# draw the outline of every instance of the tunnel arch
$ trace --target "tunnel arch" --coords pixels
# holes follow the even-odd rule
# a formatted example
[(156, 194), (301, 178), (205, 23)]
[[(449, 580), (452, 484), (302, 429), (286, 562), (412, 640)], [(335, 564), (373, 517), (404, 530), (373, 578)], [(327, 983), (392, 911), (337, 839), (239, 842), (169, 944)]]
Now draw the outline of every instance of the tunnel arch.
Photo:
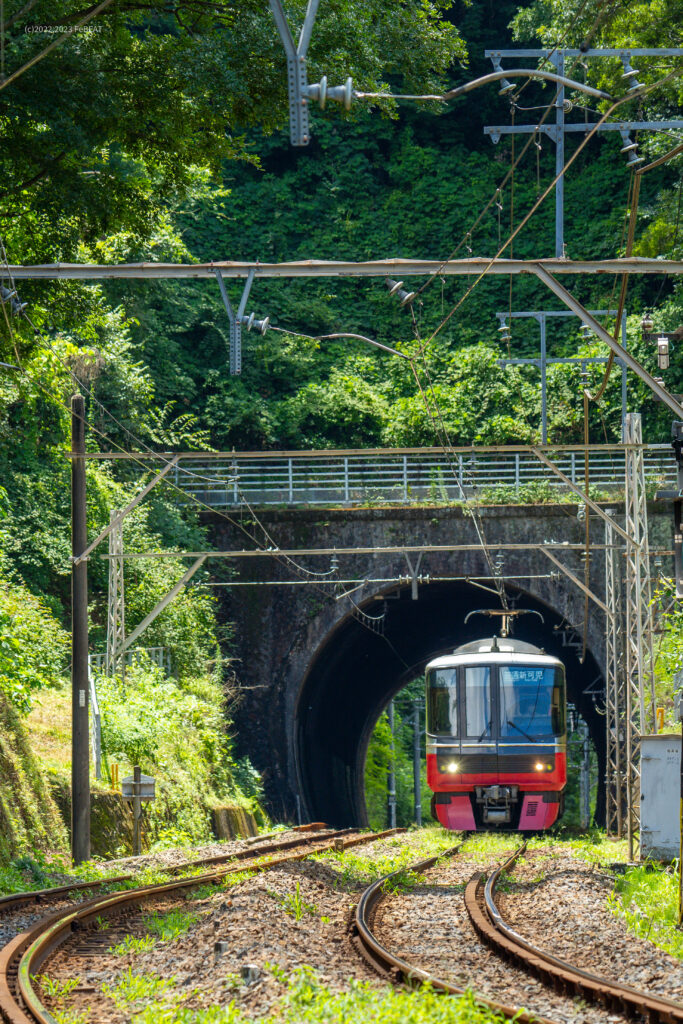
[[(361, 606), (369, 615), (385, 608), (384, 634), (376, 633), (350, 615), (329, 632), (316, 652), (301, 685), (295, 711), (296, 766), (303, 808), (311, 820), (325, 820), (340, 827), (366, 823), (363, 769), (368, 742), (376, 720), (388, 701), (423, 670), (430, 658), (495, 631), (492, 621), (475, 615), (466, 626), (463, 618), (473, 609), (499, 606), (496, 598), (469, 582), (450, 582), (421, 587), (418, 600), (413, 602), (409, 586), (371, 599)], [(586, 721), (598, 756), (599, 786), (595, 814), (599, 822), (604, 814), (604, 784), (605, 752), (604, 719), (595, 700), (604, 678), (598, 660), (588, 648), (583, 665), (577, 648), (563, 644), (562, 629), (565, 624), (562, 614), (535, 596), (515, 586), (506, 587), (511, 605), (539, 610), (544, 617), (543, 625), (536, 616), (520, 617), (513, 632), (516, 638), (531, 642), (560, 658), (566, 666), (568, 699)]]

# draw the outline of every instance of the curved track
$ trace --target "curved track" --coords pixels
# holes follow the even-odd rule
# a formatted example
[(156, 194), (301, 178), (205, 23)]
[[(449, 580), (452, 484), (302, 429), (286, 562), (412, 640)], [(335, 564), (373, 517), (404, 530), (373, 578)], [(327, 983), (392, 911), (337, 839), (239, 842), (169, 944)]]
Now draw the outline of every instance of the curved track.
[[(111, 894), (99, 895), (78, 905), (76, 909), (62, 909), (42, 919), (17, 936), (0, 951), (0, 1018), (7, 1024), (55, 1024), (54, 1019), (42, 1002), (31, 981), (48, 960), (75, 932), (93, 930), (97, 925), (97, 919), (111, 918), (131, 912), (139, 912), (147, 901), (197, 886), (217, 884), (239, 864), (241, 871), (264, 871), (330, 848), (343, 849), (402, 833), (405, 829), (394, 829), (379, 833), (360, 833), (353, 828), (321, 835), (303, 836), (277, 844), (259, 845), (235, 854), (209, 858), (176, 866), (176, 871), (190, 867), (225, 862), (223, 867), (190, 877)], [(275, 855), (265, 862), (262, 858), (273, 851), (289, 850), (282, 856)], [(63, 896), (65, 887), (46, 892)], [(15, 898), (19, 906), (21, 898), (32, 894), (20, 894)], [(5, 907), (12, 901), (6, 900)]]
[[(246, 859), (254, 854), (256, 848), (263, 855), (278, 849), (284, 849), (301, 843), (298, 838), (288, 841), (283, 838), (290, 832), (301, 833), (326, 830), (327, 826), (324, 822), (315, 822), (291, 828), (285, 832), (275, 832), (254, 838), (247, 849), (191, 861), (186, 861), (161, 870), (168, 874), (173, 874), (196, 867), (222, 863), (231, 860)], [(60, 886), (11, 894), (0, 897), (0, 915), (10, 912), (22, 907), (42, 904), (67, 896), (73, 892), (91, 892), (106, 886), (119, 884), (129, 881), (136, 876), (133, 872), (122, 874), (88, 882), (75, 882)], [(334, 834), (339, 835), (357, 830), (348, 829)], [(284, 841), (278, 842), (278, 837)]]
[(526, 847), (522, 846), (485, 881), (485, 876), (478, 874), (470, 880), (465, 893), (465, 903), (473, 926), (480, 938), (500, 955), (535, 974), (545, 983), (561, 993), (576, 995), (603, 1005), (610, 1010), (632, 1017), (642, 1017), (652, 1023), (683, 1024), (683, 1004), (652, 994), (578, 968), (531, 943), (509, 926), (501, 916), (495, 903), (495, 886), (501, 874), (512, 867)]
[[(352, 926), (354, 944), (366, 961), (380, 974), (394, 983), (412, 987), (427, 981), (435, 990), (448, 994), (463, 995), (465, 990), (403, 959), (391, 951), (378, 939), (373, 930), (374, 920), (378, 905), (385, 893), (386, 884), (400, 872), (394, 872), (373, 882), (363, 893), (356, 909)], [(525, 1024), (553, 1024), (548, 1019), (477, 995), (478, 1001), (496, 1011)], [(439, 859), (456, 855), (461, 849), (462, 843), (436, 856), (419, 862), (405, 869), (416, 874), (433, 867)]]

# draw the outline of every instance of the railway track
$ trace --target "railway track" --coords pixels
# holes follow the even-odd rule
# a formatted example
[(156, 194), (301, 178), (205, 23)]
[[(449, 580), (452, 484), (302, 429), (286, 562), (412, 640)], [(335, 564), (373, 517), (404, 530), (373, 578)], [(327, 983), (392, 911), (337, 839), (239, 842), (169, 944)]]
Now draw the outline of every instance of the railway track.
[[(395, 984), (415, 987), (426, 982), (434, 989), (445, 994), (464, 995), (464, 989), (404, 959), (388, 948), (376, 935), (373, 926), (378, 907), (392, 881), (401, 872), (394, 872), (380, 878), (365, 889), (357, 905), (352, 925), (352, 940), (358, 951), (376, 972)], [(477, 995), (478, 1001), (492, 1009), (525, 1024), (554, 1024), (548, 1018), (527, 1012), (518, 1008)], [(439, 859), (457, 856), (463, 844), (458, 844), (441, 854), (415, 863), (405, 870), (418, 875), (435, 865)]]
[[(111, 944), (115, 936), (109, 931), (99, 936), (96, 930), (102, 921), (138, 914), (152, 901), (181, 895), (195, 887), (218, 884), (239, 865), (239, 871), (262, 872), (331, 849), (344, 850), (354, 846), (402, 833), (405, 829), (394, 829), (379, 833), (363, 833), (356, 829), (346, 829), (319, 835), (300, 835), (284, 842), (255, 845), (246, 850), (222, 857), (212, 857), (175, 866), (177, 870), (206, 865), (212, 869), (200, 874), (114, 893), (100, 894), (73, 907), (63, 908), (35, 922), (11, 940), (0, 952), (0, 1019), (6, 1024), (54, 1024), (54, 1019), (43, 1003), (33, 980), (56, 952), (75, 936), (82, 955), (87, 955)], [(43, 891), (43, 898), (65, 897), (65, 888), (71, 893), (74, 886)], [(15, 906), (25, 906), (20, 897), (36, 894), (17, 894)], [(11, 905), (9, 898), (4, 904), (6, 911)]]
[[(127, 882), (135, 878), (135, 873), (130, 872), (88, 882), (74, 882), (59, 886), (10, 894), (0, 898), (0, 917), (19, 908), (47, 903), (76, 892), (92, 892), (102, 888)], [(247, 859), (257, 847), (263, 855), (278, 849), (286, 849), (288, 845), (296, 845), (299, 839), (289, 840), (285, 838), (290, 833), (303, 833), (321, 831), (328, 827), (321, 821), (293, 827), (285, 832), (274, 832), (263, 836), (253, 837), (253, 842), (246, 840), (250, 844), (246, 849), (195, 860), (182, 862), (163, 869), (165, 873), (174, 874), (200, 866), (221, 863), (230, 860)]]
[(579, 996), (630, 1017), (641, 1017), (653, 1024), (683, 1024), (683, 1004), (633, 987), (579, 968), (531, 943), (508, 925), (502, 917), (495, 903), (495, 889), (500, 876), (511, 868), (525, 849), (524, 845), (517, 850), (486, 879), (484, 875), (478, 874), (471, 879), (465, 891), (465, 904), (474, 928), (481, 939), (501, 956), (534, 974), (558, 992)]
[[(597, 1004), (606, 1012), (655, 1024), (683, 1024), (683, 1004), (598, 975), (577, 967), (529, 942), (504, 921), (495, 903), (495, 888), (502, 874), (510, 870), (526, 848), (522, 845), (487, 877), (478, 871), (465, 886), (464, 900), (469, 919), (481, 941), (514, 966), (532, 974), (562, 997), (587, 999)], [(382, 976), (394, 983), (412, 987), (428, 982), (435, 990), (450, 994), (463, 994), (463, 988), (404, 958), (378, 937), (374, 925), (378, 908), (397, 872), (376, 881), (364, 891), (355, 911), (352, 940), (366, 961)], [(548, 1022), (549, 1018), (477, 994), (477, 1000), (495, 1010), (524, 1022)], [(432, 867), (439, 858), (435, 857), (412, 865), (407, 870), (418, 874)], [(462, 844), (449, 850), (440, 856), (453, 857), (460, 851)]]

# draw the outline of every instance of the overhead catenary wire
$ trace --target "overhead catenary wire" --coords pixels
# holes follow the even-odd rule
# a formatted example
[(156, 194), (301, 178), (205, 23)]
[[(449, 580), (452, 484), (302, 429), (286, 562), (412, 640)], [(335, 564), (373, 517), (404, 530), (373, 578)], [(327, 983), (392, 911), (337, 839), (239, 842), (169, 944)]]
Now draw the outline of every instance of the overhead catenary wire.
[[(242, 501), (247, 507), (254, 520), (260, 527), (265, 537), (270, 543), (275, 558), (296, 575), (316, 578), (329, 575), (329, 573), (319, 573), (301, 566), (291, 557), (279, 555), (274, 540), (242, 491)], [(236, 527), (261, 550), (266, 550), (265, 545), (240, 522), (222, 510), (213, 508), (190, 493), (189, 494), (172, 481), (165, 478), (160, 482), (169, 486), (182, 496), (184, 500), (188, 499), (203, 510), (220, 516)], [(5, 303), (0, 302), (19, 367), (22, 373), (50, 399), (58, 404), (72, 416), (72, 409), (59, 399), (37, 378), (26, 370), (21, 361), (18, 348)], [(381, 620), (383, 616), (376, 617), (367, 615), (353, 600), (348, 600), (356, 612), (356, 616), (360, 623), (375, 632), (367, 623)], [(92, 424), (84, 423), (88, 428), (113, 447), (123, 451), (122, 446)], [(155, 452), (141, 441), (128, 428), (122, 428), (142, 446), (147, 448), (148, 452), (168, 464), (169, 460), (160, 453)], [(10, 282), (14, 285), (3, 242), (0, 238), (0, 250)], [(69, 367), (65, 365), (76, 385), (81, 386), (91, 395), (90, 390), (78, 378)], [(142, 461), (133, 457), (132, 461), (137, 463), (146, 472), (148, 468)], [(329, 599), (329, 592), (321, 587), (320, 592)], [(401, 657), (385, 636), (386, 641), (399, 658)], [(103, 410), (116, 419), (103, 405), (99, 403)], [(315, 583), (319, 583), (319, 579), (311, 579)], [(54, 351), (51, 345), (49, 350)]]
[(102, 0), (99, 4), (92, 8), (74, 25), (63, 33), (59, 33), (56, 38), (44, 49), (11, 74), (0, 81), (0, 92), (12, 84), (21, 76), (41, 61), (50, 53), (65, 42), (75, 33), (81, 29), (113, 2), (113, 0)]

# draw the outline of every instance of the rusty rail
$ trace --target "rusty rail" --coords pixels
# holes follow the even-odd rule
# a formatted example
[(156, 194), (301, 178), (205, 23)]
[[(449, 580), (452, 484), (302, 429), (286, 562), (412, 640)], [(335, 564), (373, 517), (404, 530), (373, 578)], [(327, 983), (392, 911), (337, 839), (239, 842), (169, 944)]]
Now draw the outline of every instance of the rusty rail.
[[(397, 871), (382, 877), (366, 888), (358, 902), (351, 927), (351, 938), (358, 951), (375, 971), (395, 984), (414, 987), (427, 982), (434, 989), (445, 994), (463, 995), (465, 990), (405, 960), (389, 950), (373, 933), (373, 924), (378, 905), (384, 893), (386, 883), (401, 872)], [(478, 1002), (522, 1024), (554, 1024), (549, 1019), (527, 1012), (519, 1008), (499, 1003), (476, 994)], [(443, 853), (419, 862), (404, 870), (419, 873), (430, 868), (442, 857), (453, 857), (461, 850), (461, 843)]]
[[(204, 874), (111, 894), (100, 895), (79, 905), (76, 910), (61, 910), (37, 922), (27, 931), (18, 935), (0, 951), (0, 1019), (7, 1024), (55, 1024), (55, 1020), (42, 1003), (32, 984), (32, 980), (45, 962), (75, 931), (91, 928), (98, 917), (111, 917), (133, 909), (140, 910), (145, 901), (177, 891), (209, 884), (218, 884), (233, 869), (236, 857), (228, 864)], [(267, 861), (262, 861), (265, 851), (262, 846), (248, 851), (252, 858), (241, 865), (242, 871), (263, 872), (285, 863), (303, 859), (313, 853), (324, 852), (338, 844), (344, 849), (401, 833), (406, 829), (392, 829), (377, 833), (361, 833), (356, 829), (345, 829), (323, 836), (304, 836), (285, 845), (295, 850)], [(212, 863), (216, 858), (192, 863)]]
[(520, 847), (511, 857), (494, 871), (486, 882), (483, 874), (474, 875), (466, 887), (465, 902), (473, 927), (481, 939), (501, 956), (537, 976), (546, 984), (563, 993), (571, 993), (600, 1004), (611, 1010), (633, 1017), (644, 1017), (650, 1023), (683, 1024), (683, 1004), (635, 988), (579, 968), (534, 945), (509, 926), (502, 917), (495, 903), (495, 888), (501, 874), (513, 866), (525, 847)]
[[(254, 850), (258, 849), (264, 854), (298, 844), (300, 840), (296, 839), (282, 843), (272, 842), (262, 848), (261, 844), (292, 832), (298, 833), (325, 830), (328, 826), (322, 822), (313, 822), (257, 837), (249, 837), (254, 841), (247, 849), (192, 861), (187, 861), (165, 868), (165, 874), (175, 874), (194, 867), (233, 860), (245, 859), (254, 854)], [(105, 886), (129, 881), (135, 877), (133, 872), (87, 882), (74, 882), (69, 884), (37, 890), (31, 890), (0, 897), (0, 915), (23, 906), (42, 903), (75, 892), (96, 890)], [(355, 831), (349, 829), (345, 832)]]

